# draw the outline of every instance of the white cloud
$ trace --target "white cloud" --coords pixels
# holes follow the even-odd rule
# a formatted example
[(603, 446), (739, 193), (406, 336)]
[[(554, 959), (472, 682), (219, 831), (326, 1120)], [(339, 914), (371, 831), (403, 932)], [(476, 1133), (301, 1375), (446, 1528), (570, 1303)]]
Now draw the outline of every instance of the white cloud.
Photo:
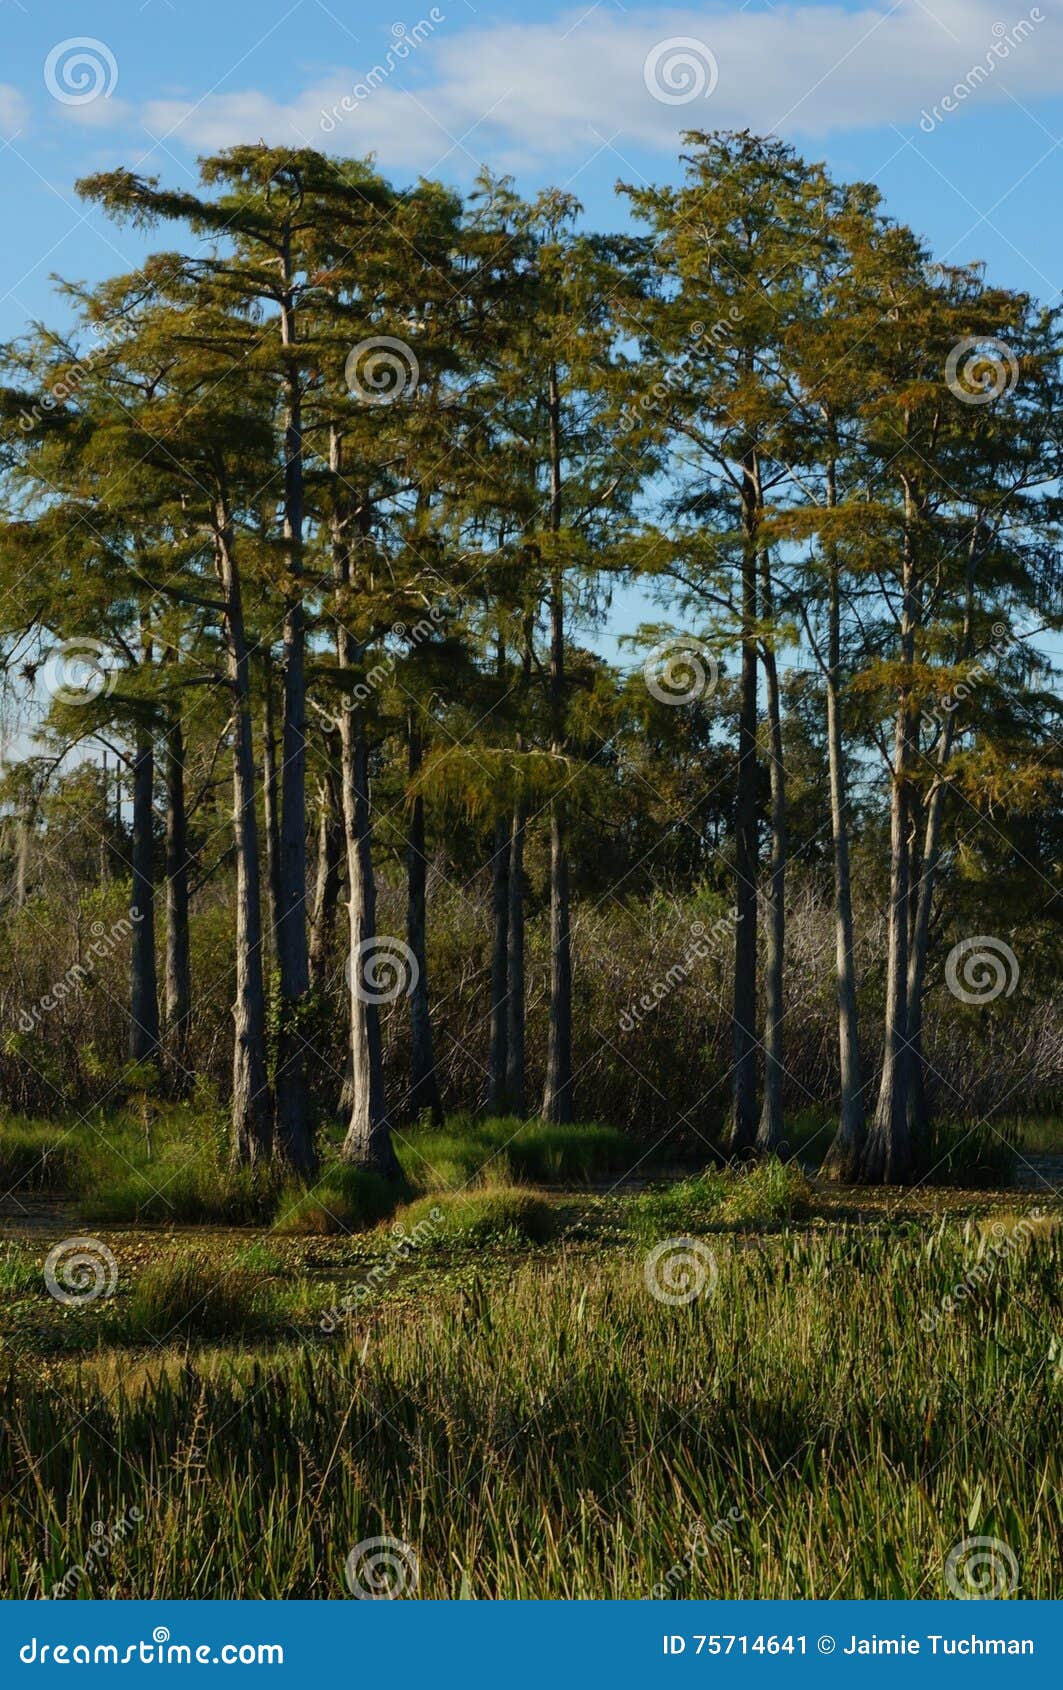
[(0, 137), (11, 138), (24, 125), (27, 115), (27, 108), (25, 100), (18, 90), (11, 85), (0, 83)]
[[(377, 150), (386, 167), (433, 167), (459, 142), (472, 156), (549, 158), (591, 153), (601, 138), (674, 153), (677, 132), (686, 128), (742, 128), (817, 138), (833, 131), (891, 124), (909, 128), (967, 78), (975, 65), (987, 66), (958, 103), (976, 106), (1012, 95), (1026, 102), (1063, 91), (1063, 18), (1057, 0), (1000, 17), (997, 0), (881, 0), (855, 11), (833, 4), (778, 5), (762, 12), (723, 6), (670, 10), (565, 12), (549, 23), (459, 27), (446, 18), (392, 72), (383, 49), (379, 62), (388, 73), (366, 90), (369, 64), (331, 75), (284, 103), (256, 90), (213, 93), (201, 100), (150, 102), (141, 114), (151, 132), (202, 150), (260, 138), (272, 143), (308, 143), (351, 155)], [(646, 83), (646, 60), (656, 46), (674, 37), (704, 44), (703, 64), (719, 68), (713, 92), (681, 103), (655, 98)], [(666, 94), (686, 85), (663, 83)]]

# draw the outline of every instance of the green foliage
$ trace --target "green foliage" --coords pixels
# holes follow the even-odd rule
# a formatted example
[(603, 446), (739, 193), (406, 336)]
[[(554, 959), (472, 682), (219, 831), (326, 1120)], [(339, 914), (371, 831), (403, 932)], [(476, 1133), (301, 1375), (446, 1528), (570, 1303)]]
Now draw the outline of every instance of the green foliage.
[(763, 1162), (711, 1171), (669, 1185), (651, 1188), (634, 1199), (630, 1211), (633, 1228), (641, 1237), (656, 1238), (674, 1233), (694, 1232), (724, 1225), (775, 1224), (808, 1215), (814, 1192), (799, 1167), (771, 1158)]
[(0, 1244), (0, 1292), (15, 1296), (39, 1291), (43, 1283), (42, 1269), (30, 1256), (23, 1246), (16, 1244)]
[(273, 1226), (278, 1236), (361, 1232), (390, 1215), (406, 1193), (373, 1171), (340, 1163), (329, 1163), (309, 1188), (299, 1185), (286, 1185), (277, 1197)]
[(427, 1191), (447, 1191), (473, 1184), (504, 1184), (514, 1180), (538, 1183), (585, 1183), (628, 1168), (636, 1157), (631, 1138), (618, 1129), (595, 1124), (556, 1125), (541, 1121), (524, 1121), (514, 1117), (485, 1119), (461, 1114), (449, 1117), (443, 1130), (419, 1129), (402, 1136), (396, 1148), (405, 1173), (414, 1184)]
[(207, 1255), (185, 1249), (149, 1265), (138, 1280), (128, 1306), (115, 1316), (116, 1327), (129, 1341), (159, 1343), (221, 1337), (246, 1331), (260, 1324), (270, 1311), (270, 1289), (265, 1272), (246, 1266), (222, 1265)]
[(16, 1190), (24, 1192), (46, 1191), (52, 1194), (63, 1194), (77, 1189), (83, 1175), (80, 1153), (80, 1135), (74, 1122), (68, 1126), (7, 1118), (0, 1123), (0, 1193)]
[(503, 1188), (452, 1193), (441, 1192), (421, 1199), (401, 1210), (398, 1218), (409, 1232), (427, 1222), (433, 1227), (432, 1242), (472, 1248), (495, 1244), (541, 1243), (550, 1238), (556, 1229), (556, 1214), (547, 1202), (522, 1188)]

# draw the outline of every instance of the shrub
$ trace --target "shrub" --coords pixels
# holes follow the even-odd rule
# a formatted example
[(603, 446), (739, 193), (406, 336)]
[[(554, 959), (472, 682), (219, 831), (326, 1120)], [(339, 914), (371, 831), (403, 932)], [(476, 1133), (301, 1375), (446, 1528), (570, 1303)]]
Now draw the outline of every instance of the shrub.
[(477, 1190), (461, 1193), (438, 1193), (410, 1204), (401, 1211), (399, 1219), (408, 1233), (427, 1221), (435, 1227), (433, 1241), (466, 1247), (476, 1247), (490, 1243), (511, 1244), (548, 1241), (555, 1229), (556, 1217), (550, 1205), (529, 1191), (519, 1188), (501, 1188), (496, 1190)]
[(280, 1235), (349, 1233), (362, 1231), (390, 1215), (409, 1192), (405, 1184), (392, 1184), (371, 1170), (337, 1163), (327, 1166), (313, 1186), (289, 1185), (282, 1190), (275, 1206), (274, 1230)]
[(515, 1117), (477, 1119), (467, 1115), (455, 1115), (442, 1130), (416, 1130), (399, 1143), (399, 1159), (410, 1181), (426, 1191), (455, 1191), (471, 1185), (508, 1186), (515, 1180), (549, 1183), (565, 1182), (580, 1183), (629, 1167), (639, 1154), (631, 1138), (618, 1129), (594, 1124), (557, 1125), (541, 1121), (523, 1121)]
[(136, 1341), (220, 1337), (256, 1326), (270, 1310), (270, 1293), (266, 1276), (244, 1267), (221, 1263), (192, 1250), (150, 1264), (137, 1283), (127, 1310), (119, 1318), (125, 1336)]
[(0, 1125), (0, 1191), (8, 1192), (14, 1189), (33, 1192), (44, 1191), (64, 1194), (77, 1188), (80, 1172), (78, 1143), (73, 1131), (61, 1125), (11, 1119)]
[(746, 1169), (734, 1166), (707, 1172), (669, 1186), (649, 1189), (632, 1200), (629, 1211), (632, 1227), (641, 1237), (657, 1237), (667, 1234), (704, 1229), (711, 1226), (777, 1223), (807, 1214), (813, 1191), (807, 1179), (797, 1166), (771, 1158)]
[(1012, 1123), (999, 1123), (995, 1129), (990, 1123), (981, 1121), (975, 1124), (951, 1122), (935, 1122), (931, 1130), (930, 1143), (921, 1160), (925, 1161), (927, 1181), (934, 1184), (982, 1187), (1009, 1185), (1013, 1180), (1016, 1156)]

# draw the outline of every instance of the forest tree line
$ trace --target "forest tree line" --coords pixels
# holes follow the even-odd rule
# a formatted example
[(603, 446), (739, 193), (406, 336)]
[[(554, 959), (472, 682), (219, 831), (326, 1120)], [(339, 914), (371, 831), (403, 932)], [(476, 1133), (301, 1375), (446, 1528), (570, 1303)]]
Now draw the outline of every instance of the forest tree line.
[[(3, 862), (8, 964), (61, 907), (80, 935), (53, 1009), (28, 1001), (24, 966), (4, 974), (0, 1102), (45, 1110), (86, 1101), (47, 1057), (57, 1021), (78, 1002), (77, 1063), (97, 1097), (136, 1084), (186, 1098), (202, 1083), (226, 1098), (233, 1163), (314, 1176), (331, 1123), (342, 1123), (342, 1159), (393, 1176), (395, 1128), (457, 1106), (563, 1122), (636, 1106), (735, 1157), (782, 1151), (801, 1094), (827, 1104), (838, 1123), (824, 1171), (847, 1180), (907, 1181), (928, 1164), (936, 1113), (961, 1113), (963, 1078), (991, 1050), (1001, 1092), (979, 1110), (1058, 1087), (1059, 707), (1044, 643), (1059, 626), (1060, 316), (969, 265), (942, 265), (866, 184), (841, 184), (775, 139), (689, 134), (679, 187), (621, 186), (631, 232), (588, 234), (577, 201), (556, 190), (523, 200), (510, 180), (484, 174), (466, 197), (429, 180), (399, 190), (366, 163), (259, 144), (202, 160), (195, 194), (116, 170), (79, 183), (86, 204), (161, 241), (137, 269), (92, 287), (63, 284), (71, 329), (37, 324), (4, 349), (0, 577), (7, 689), (49, 696), (41, 740), (4, 770)], [(614, 599), (636, 592), (659, 613), (632, 633), (627, 661), (607, 663), (594, 641)], [(107, 1053), (117, 940), (129, 967), (122, 1064)], [(807, 983), (823, 979), (811, 1065)]]

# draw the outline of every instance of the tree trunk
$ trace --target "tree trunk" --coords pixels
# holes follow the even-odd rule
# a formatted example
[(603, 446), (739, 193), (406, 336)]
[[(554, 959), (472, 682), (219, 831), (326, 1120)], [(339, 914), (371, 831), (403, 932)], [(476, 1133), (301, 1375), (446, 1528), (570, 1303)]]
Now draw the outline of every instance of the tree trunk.
[(786, 812), (786, 784), (783, 749), (781, 702), (776, 656), (771, 633), (773, 602), (769, 560), (765, 552), (761, 566), (763, 611), (767, 633), (762, 655), (765, 670), (770, 748), (771, 852), (767, 906), (765, 971), (764, 1086), (761, 1115), (755, 1145), (763, 1154), (778, 1150), (785, 1138), (783, 1102), (783, 1034), (785, 943), (785, 882), (787, 855)]
[[(373, 1169), (388, 1178), (397, 1178), (400, 1171), (391, 1140), (391, 1128), (386, 1106), (377, 992), (373, 984), (373, 961), (382, 952), (376, 929), (375, 887), (369, 822), (368, 753), (363, 730), (353, 711), (347, 710), (341, 722), (341, 787), (347, 857), (349, 894), (350, 1069), (349, 1078), (350, 1115), (341, 1154), (343, 1161)], [(341, 629), (341, 645), (348, 638)]]
[(224, 507), (218, 517), (216, 561), (225, 603), (224, 627), (229, 680), (234, 704), (233, 753), (233, 829), (236, 865), (235, 916), (235, 957), (236, 991), (233, 1009), (234, 1028), (231, 1153), (234, 1164), (254, 1166), (269, 1156), (272, 1136), (272, 1114), (266, 1062), (266, 1014), (263, 978), (259, 846), (255, 799), (255, 772), (248, 658), (243, 613), (241, 585)]
[[(912, 810), (910, 776), (914, 727), (909, 686), (903, 684), (896, 713), (891, 798), (891, 854), (888, 951), (883, 1066), (875, 1112), (861, 1158), (860, 1176), (867, 1183), (901, 1183), (909, 1178), (912, 1167), (912, 1150), (908, 1122), (909, 1079), (910, 1075), (908, 993)], [(901, 662), (909, 667), (913, 663), (917, 618), (911, 501), (906, 488), (906, 498), (900, 650)]]
[(165, 773), (167, 799), (166, 822), (166, 913), (165, 1002), (166, 1051), (172, 1087), (179, 1095), (186, 1095), (193, 1077), (189, 1069), (190, 1016), (192, 1006), (189, 922), (188, 839), (185, 800), (185, 747), (181, 715), (173, 713), (166, 738)]
[[(444, 1117), (435, 1060), (429, 1001), (426, 940), (427, 922), (426, 896), (427, 882), (426, 838), (424, 800), (418, 792), (412, 799), (407, 842), (407, 941), (412, 956), (414, 976), (410, 997), (411, 1023), (411, 1070), (410, 1109), (416, 1117), (427, 1111), (434, 1125), (442, 1125)], [(423, 748), (420, 730), (411, 717), (408, 739), (408, 767), (411, 783), (415, 778), (422, 762)]]
[(267, 649), (263, 670), (263, 743), (262, 747), (263, 797), (269, 923), (268, 938), (274, 944), (280, 908), (279, 863), (280, 855), (278, 788), (277, 784), (274, 709), (274, 673), (272, 661)]
[[(865, 1122), (858, 1029), (846, 773), (840, 694), (841, 628), (839, 569), (835, 549), (831, 544), (829, 562), (828, 643), (827, 678), (827, 733), (834, 877), (836, 979), (840, 1081), (840, 1109), (838, 1129), (820, 1171), (825, 1177), (850, 1182), (856, 1178), (864, 1142)], [(828, 503), (832, 508), (837, 504), (833, 462), (829, 467)]]
[(486, 1106), (488, 1114), (498, 1116), (507, 1113), (508, 1025), (510, 891), (509, 886), (511, 842), (511, 828), (508, 820), (500, 816), (495, 822), (491, 863), (493, 931), (491, 960), (489, 1065)]
[[(316, 880), (310, 926), (309, 955), (310, 990), (318, 998), (325, 990), (333, 945), (341, 870), (344, 852), (344, 839), (338, 776), (331, 766), (320, 784), (319, 793)], [(338, 737), (335, 747), (328, 747), (330, 765), (338, 750)]]
[[(940, 841), (947, 787), (946, 772), (952, 753), (956, 729), (956, 715), (950, 711), (945, 716), (937, 751), (937, 775), (926, 802), (925, 832), (922, 843), (921, 871), (912, 892), (914, 905), (908, 978), (907, 1005), (910, 1045), (909, 1129), (915, 1154), (919, 1159), (929, 1151), (932, 1125), (922, 1048), (922, 1007), (933, 902), (940, 859)], [(964, 662), (972, 656), (973, 646), (975, 570), (983, 519), (975, 519), (967, 552), (964, 617), (959, 656)]]
[[(569, 903), (569, 878), (565, 807), (560, 795), (552, 800), (550, 808), (551, 838), (550, 888), (551, 974), (547, 1060), (542, 1109), (544, 1119), (565, 1124), (574, 1118), (571, 1042), (572, 1012), (571, 1000), (572, 978)], [(550, 602), (551, 649), (550, 656), (550, 705), (552, 729), (552, 751), (559, 760), (565, 752), (564, 583), (563, 568), (555, 562), (551, 575)], [(562, 520), (562, 457), (559, 384), (556, 369), (552, 364), (549, 374), (550, 476), (550, 528), (555, 535), (560, 531)]]
[(131, 1017), (128, 1055), (133, 1063), (153, 1061), (158, 1054), (159, 1038), (159, 1013), (155, 954), (153, 801), (154, 759), (150, 736), (138, 728), (132, 776), (132, 885), (130, 915), (133, 928), (131, 951)]
[[(300, 380), (293, 367), (286, 384), (285, 421), (284, 532), (293, 587), (286, 601), (283, 632), (284, 674), (279, 872), (279, 914), (276, 932), (279, 996), (276, 1083), (276, 1145), (282, 1158), (297, 1172), (308, 1176), (315, 1164), (306, 1063), (304, 1012), (310, 990), (306, 909), (306, 851), (305, 616), (301, 593), (303, 536), (303, 451)], [(296, 343), (295, 314), (288, 296), (284, 297), (280, 315), (282, 342), (289, 350)]]
[(514, 813), (509, 844), (510, 858), (507, 878), (508, 908), (506, 1068), (505, 1085), (507, 1109), (519, 1118), (525, 1115), (525, 994), (524, 961), (524, 901), (525, 893), (523, 859), (524, 852), (525, 818), (523, 806), (518, 803)]
[(755, 628), (757, 613), (757, 527), (759, 506), (756, 460), (751, 456), (745, 461), (742, 498), (745, 539), (742, 567), (742, 649), (735, 817), (735, 869), (736, 879), (733, 999), (733, 1057), (731, 1117), (725, 1143), (730, 1154), (742, 1154), (754, 1146), (757, 1130), (756, 1103), (757, 928), (758, 820), (757, 704), (758, 650)]

